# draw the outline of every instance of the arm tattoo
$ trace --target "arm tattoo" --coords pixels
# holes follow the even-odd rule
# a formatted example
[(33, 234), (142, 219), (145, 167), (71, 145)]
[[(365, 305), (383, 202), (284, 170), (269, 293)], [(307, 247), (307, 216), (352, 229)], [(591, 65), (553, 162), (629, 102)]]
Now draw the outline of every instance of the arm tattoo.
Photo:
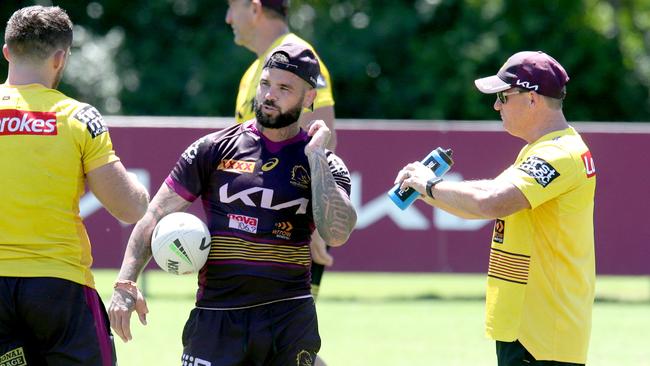
[(312, 208), (315, 225), (323, 238), (328, 244), (333, 243), (343, 244), (346, 241), (353, 229), (356, 223), (356, 213), (346, 193), (336, 184), (328, 163), (325, 153), (322, 151), (316, 151), (308, 155), (311, 173)]
[(185, 210), (191, 203), (184, 200), (164, 184), (158, 192), (150, 204), (146, 214), (135, 226), (129, 239), (118, 278), (128, 280), (136, 281), (139, 275), (152, 257), (151, 246), (151, 237), (154, 229), (160, 219), (170, 213)]

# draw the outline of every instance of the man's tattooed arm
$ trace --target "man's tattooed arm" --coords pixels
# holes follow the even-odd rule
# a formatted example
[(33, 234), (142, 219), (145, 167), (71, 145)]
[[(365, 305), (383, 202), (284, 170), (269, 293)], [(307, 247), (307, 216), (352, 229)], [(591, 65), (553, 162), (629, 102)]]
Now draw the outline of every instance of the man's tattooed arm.
[(324, 150), (320, 149), (306, 151), (310, 166), (311, 173), (312, 207), (314, 221), (319, 233), (328, 245), (333, 246), (339, 246), (344, 244), (348, 239), (356, 224), (357, 216), (354, 208), (346, 192), (336, 184), (333, 174), (331, 170)]
[(164, 183), (161, 187), (151, 202), (145, 215), (135, 226), (129, 239), (118, 278), (120, 280), (129, 280), (135, 282), (141, 272), (152, 257), (151, 246), (151, 239), (152, 233), (159, 220), (168, 214), (173, 212), (184, 211), (191, 203), (182, 198), (173, 191)]

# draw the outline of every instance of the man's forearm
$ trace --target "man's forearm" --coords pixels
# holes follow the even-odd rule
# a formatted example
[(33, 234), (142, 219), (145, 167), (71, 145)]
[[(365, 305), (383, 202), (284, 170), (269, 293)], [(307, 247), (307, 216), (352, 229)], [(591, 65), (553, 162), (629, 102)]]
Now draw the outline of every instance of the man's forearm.
[(135, 226), (128, 242), (118, 279), (123, 280), (130, 280), (135, 282), (139, 275), (152, 257), (151, 246), (151, 236), (157, 224), (162, 218), (170, 213), (185, 210), (190, 204), (175, 193), (164, 183), (152, 201), (145, 215)]
[(330, 170), (324, 151), (320, 150), (307, 154), (311, 170), (312, 200), (312, 206), (314, 221), (320, 234), (327, 244), (333, 246), (340, 246), (346, 242), (356, 223), (356, 213), (347, 195), (338, 187)]
[(119, 274), (117, 279), (124, 280), (128, 280), (136, 282), (139, 275), (152, 257), (151, 246), (150, 248), (151, 235), (158, 220), (154, 220), (152, 212), (147, 212), (143, 218), (136, 224), (130, 237), (127, 246)]
[(428, 203), (460, 217), (471, 219), (491, 219), (506, 216), (523, 209), (530, 208), (529, 203), (520, 191), (510, 183), (496, 180), (479, 180), (475, 181), (453, 182), (444, 181), (436, 185), (433, 191), (435, 199), (427, 198)]

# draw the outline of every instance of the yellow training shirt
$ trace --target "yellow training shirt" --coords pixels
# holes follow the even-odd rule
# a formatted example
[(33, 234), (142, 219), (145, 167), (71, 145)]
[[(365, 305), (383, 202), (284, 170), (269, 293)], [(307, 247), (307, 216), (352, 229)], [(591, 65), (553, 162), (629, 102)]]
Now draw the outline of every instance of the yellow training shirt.
[(55, 277), (94, 287), (94, 282), (90, 269), (92, 260), (90, 243), (79, 213), (79, 200), (84, 191), (85, 174), (103, 165), (119, 160), (112, 148), (112, 144), (102, 117), (94, 107), (74, 100), (55, 90), (36, 84), (18, 86), (0, 84), (0, 166), (2, 186), (0, 190), (0, 276), (23, 277)]
[(321, 75), (318, 79), (317, 86), (317, 96), (314, 102), (314, 109), (334, 105), (329, 72), (311, 45), (293, 33), (289, 33), (276, 39), (270, 47), (255, 61), (250, 66), (244, 74), (240, 82), (236, 103), (235, 115), (237, 123), (241, 123), (254, 118), (255, 114), (253, 104), (263, 68), (265, 59), (272, 50), (281, 44), (290, 43), (295, 43), (304, 45), (313, 51), (318, 59), (320, 66)]
[(486, 334), (493, 339), (506, 342), (519, 340), (536, 360), (549, 360), (585, 364), (591, 328), (591, 319), (595, 280), (594, 235), (593, 217), (595, 182), (595, 168), (590, 152), (578, 133), (572, 128), (550, 133), (522, 149), (514, 164), (497, 178), (512, 183), (523, 193), (532, 207), (496, 220), (490, 254), (486, 306)]

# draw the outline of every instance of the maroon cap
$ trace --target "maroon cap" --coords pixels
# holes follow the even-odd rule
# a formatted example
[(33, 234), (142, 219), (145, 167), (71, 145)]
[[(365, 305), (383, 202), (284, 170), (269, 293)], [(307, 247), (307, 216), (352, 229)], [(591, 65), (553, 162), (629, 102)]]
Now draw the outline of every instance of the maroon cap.
[(562, 66), (552, 57), (541, 51), (523, 51), (512, 55), (501, 68), (496, 75), (475, 80), (476, 87), (482, 92), (487, 94), (491, 94), (506, 90), (515, 87), (530, 90), (546, 96), (558, 99), (563, 99), (565, 95), (565, 86), (569, 79), (568, 75)]
[(320, 72), (320, 68), (318, 60), (312, 50), (300, 44), (286, 43), (274, 48), (269, 54), (264, 64), (264, 68), (276, 68), (291, 72), (300, 77), (313, 87), (316, 87)]
[(282, 16), (286, 16), (288, 11), (290, 1), (288, 0), (260, 0), (261, 4), (265, 7), (267, 7), (276, 11), (282, 15)]

